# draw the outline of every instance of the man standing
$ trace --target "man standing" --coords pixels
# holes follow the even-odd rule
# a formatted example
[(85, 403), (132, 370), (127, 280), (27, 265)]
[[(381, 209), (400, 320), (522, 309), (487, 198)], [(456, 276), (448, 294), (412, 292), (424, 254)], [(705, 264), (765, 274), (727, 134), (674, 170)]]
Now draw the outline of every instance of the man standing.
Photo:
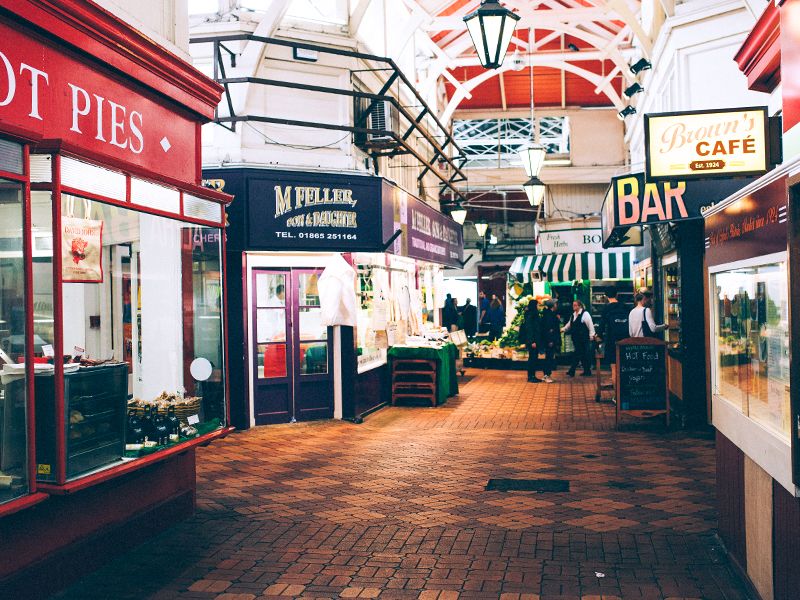
[(637, 293), (635, 297), (636, 305), (629, 313), (629, 333), (630, 337), (650, 337), (660, 339), (656, 334), (668, 329), (668, 324), (657, 325), (654, 320), (652, 309), (652, 292), (647, 290), (643, 292)]
[(574, 346), (574, 351), (572, 364), (567, 373), (568, 376), (574, 377), (578, 364), (582, 362), (583, 368), (582, 376), (589, 377), (592, 375), (591, 368), (591, 340), (596, 337), (594, 326), (591, 316), (585, 309), (583, 303), (579, 300), (573, 301), (573, 313), (570, 320), (564, 328), (563, 331), (571, 334)]
[(601, 332), (600, 337), (605, 342), (604, 357), (604, 363), (611, 365), (612, 381), (616, 383), (616, 371), (614, 367), (616, 360), (616, 343), (621, 340), (629, 337), (629, 311), (627, 307), (618, 301), (616, 288), (613, 288), (607, 292), (608, 303), (604, 308), (601, 323)]
[(475, 306), (471, 304), (471, 299), (467, 298), (464, 305), (461, 309), (461, 313), (463, 317), (465, 335), (470, 338), (475, 336), (477, 329), (477, 310)]
[(527, 370), (528, 372), (528, 382), (537, 383), (543, 381), (535, 375), (538, 368), (538, 356), (541, 346), (541, 325), (538, 307), (538, 301), (532, 298), (525, 309), (523, 322), (520, 327), (519, 336), (520, 343), (524, 345), (528, 352)]
[(480, 290), (479, 295), (479, 319), (478, 332), (489, 332), (489, 323), (488, 314), (490, 303), (484, 292)]
[(553, 383), (551, 376), (555, 366), (555, 357), (561, 346), (560, 320), (557, 313), (558, 307), (556, 300), (549, 300), (545, 302), (546, 308), (541, 316), (541, 333), (540, 338), (545, 357), (542, 368), (544, 374), (543, 381), (547, 383)]

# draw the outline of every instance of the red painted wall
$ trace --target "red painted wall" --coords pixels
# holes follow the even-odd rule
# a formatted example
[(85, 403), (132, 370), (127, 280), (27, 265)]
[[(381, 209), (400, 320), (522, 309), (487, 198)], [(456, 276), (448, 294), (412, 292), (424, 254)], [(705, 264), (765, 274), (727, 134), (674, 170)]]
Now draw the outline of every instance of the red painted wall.
[[(0, 554), (0, 598), (37, 598), (61, 589), (76, 579), (99, 567), (113, 556), (191, 515), (194, 509), (195, 472), (195, 449), (190, 450), (126, 476), (66, 496), (53, 496), (34, 508), (11, 515), (0, 520), (0, 538), (3, 550)], [(35, 572), (48, 573), (45, 579), (32, 576)], [(126, 531), (125, 526), (136, 523), (133, 531)], [(20, 596), (20, 585), (25, 586), (24, 596)]]

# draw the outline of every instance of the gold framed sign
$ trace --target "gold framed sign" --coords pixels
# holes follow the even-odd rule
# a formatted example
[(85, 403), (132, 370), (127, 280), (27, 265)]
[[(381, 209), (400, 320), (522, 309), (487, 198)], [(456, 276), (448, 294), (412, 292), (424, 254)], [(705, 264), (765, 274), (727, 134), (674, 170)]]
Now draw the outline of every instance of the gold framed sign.
[(721, 110), (645, 114), (646, 176), (648, 180), (662, 178), (683, 179), (716, 177), (732, 175), (756, 175), (764, 173), (769, 169), (769, 120), (766, 106)]

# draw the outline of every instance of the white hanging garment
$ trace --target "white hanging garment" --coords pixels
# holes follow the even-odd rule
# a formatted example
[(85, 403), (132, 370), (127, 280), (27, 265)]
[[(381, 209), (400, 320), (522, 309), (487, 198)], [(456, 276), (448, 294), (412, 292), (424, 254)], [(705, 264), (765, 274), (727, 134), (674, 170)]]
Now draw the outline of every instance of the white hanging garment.
[(319, 280), (318, 284), (322, 317), (322, 325), (327, 326), (343, 325), (348, 326), (357, 326), (356, 272), (339, 253), (329, 260)]

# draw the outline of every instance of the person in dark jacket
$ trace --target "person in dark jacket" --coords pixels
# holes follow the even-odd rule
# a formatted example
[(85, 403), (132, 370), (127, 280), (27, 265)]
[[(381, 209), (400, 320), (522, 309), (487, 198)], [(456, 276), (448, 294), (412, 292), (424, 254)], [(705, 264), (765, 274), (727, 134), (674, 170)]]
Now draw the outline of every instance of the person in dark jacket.
[(537, 383), (543, 381), (536, 376), (539, 365), (538, 355), (541, 347), (541, 322), (538, 307), (538, 300), (532, 299), (525, 308), (523, 321), (520, 327), (519, 336), (520, 343), (525, 346), (528, 352), (527, 370), (528, 372), (528, 382)]
[(574, 378), (579, 363), (583, 366), (583, 376), (588, 377), (592, 376), (591, 369), (591, 342), (596, 336), (593, 322), (591, 316), (586, 310), (582, 301), (576, 299), (573, 303), (573, 312), (568, 323), (563, 328), (564, 333), (569, 333), (572, 337), (574, 348), (572, 363), (567, 375)]
[(542, 346), (542, 350), (545, 356), (542, 366), (544, 375), (543, 381), (547, 383), (553, 383), (551, 376), (555, 366), (555, 358), (557, 353), (560, 349), (562, 343), (560, 330), (561, 324), (558, 314), (558, 303), (554, 300), (549, 300), (545, 302), (545, 309), (541, 315), (540, 322), (540, 338)]
[(448, 292), (442, 312), (442, 325), (448, 332), (457, 330), (458, 326), (458, 320), (459, 316), (455, 299), (454, 300)]
[[(617, 300), (617, 290), (613, 288), (607, 292), (608, 303), (603, 309), (600, 326), (600, 337), (604, 344), (604, 363), (612, 365), (616, 364), (616, 342), (629, 337), (629, 307)], [(612, 381), (616, 382), (616, 369), (611, 367)]]
[(497, 296), (493, 294), (488, 313), (488, 318), (490, 335), (489, 340), (493, 341), (502, 337), (504, 328), (506, 323), (505, 311), (501, 302)]
[(460, 310), (463, 320), (464, 325), (463, 326), (465, 333), (467, 337), (474, 337), (477, 331), (477, 310), (475, 306), (471, 304), (471, 299), (467, 298), (464, 305)]
[(488, 312), (490, 307), (490, 302), (483, 291), (479, 291), (479, 304), (478, 331), (482, 333), (489, 332), (490, 330), (489, 316)]

